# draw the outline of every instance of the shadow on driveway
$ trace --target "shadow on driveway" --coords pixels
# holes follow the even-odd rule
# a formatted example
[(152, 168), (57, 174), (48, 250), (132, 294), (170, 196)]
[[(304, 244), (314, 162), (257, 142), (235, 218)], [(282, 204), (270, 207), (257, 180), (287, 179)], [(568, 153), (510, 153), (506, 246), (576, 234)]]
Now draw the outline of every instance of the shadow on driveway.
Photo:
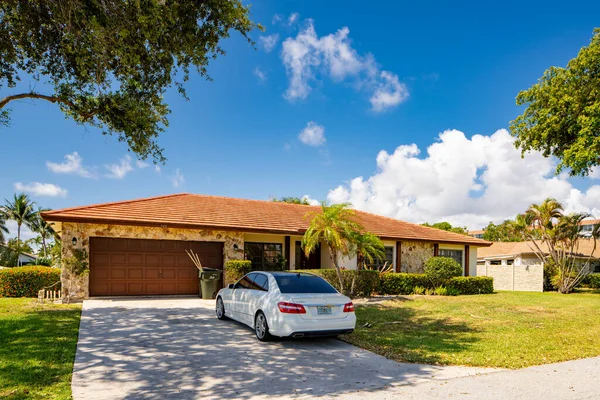
[(86, 300), (83, 306), (78, 347), (73, 376), (73, 396), (75, 400), (92, 399), (200, 399), (232, 398), (245, 399), (268, 397), (299, 397), (350, 394), (360, 390), (378, 390), (391, 385), (413, 384), (433, 379), (446, 379), (478, 373), (482, 369), (455, 367), (442, 367), (414, 364), (401, 364), (334, 339), (283, 340), (267, 343), (258, 342), (250, 328), (232, 321), (219, 321), (214, 315), (214, 302), (197, 299), (174, 298), (168, 299), (103, 300)]

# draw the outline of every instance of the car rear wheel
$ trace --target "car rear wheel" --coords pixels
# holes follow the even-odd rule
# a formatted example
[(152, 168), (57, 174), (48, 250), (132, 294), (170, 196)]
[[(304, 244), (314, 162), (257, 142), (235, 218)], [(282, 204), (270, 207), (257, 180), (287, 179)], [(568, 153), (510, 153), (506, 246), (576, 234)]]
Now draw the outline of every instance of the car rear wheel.
[(255, 321), (255, 331), (257, 339), (264, 342), (271, 340), (272, 336), (271, 336), (266, 318), (264, 314), (260, 311), (256, 314)]
[(219, 297), (216, 302), (216, 315), (219, 320), (224, 320), (228, 318), (225, 315), (225, 310), (223, 301), (221, 297)]

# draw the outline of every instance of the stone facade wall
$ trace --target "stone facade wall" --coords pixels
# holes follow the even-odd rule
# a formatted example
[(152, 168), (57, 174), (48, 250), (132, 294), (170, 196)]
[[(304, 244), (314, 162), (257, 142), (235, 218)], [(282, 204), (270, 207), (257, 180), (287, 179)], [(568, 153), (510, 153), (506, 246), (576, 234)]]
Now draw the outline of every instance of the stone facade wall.
[[(77, 248), (83, 249), (89, 254), (89, 247), (90, 237), (103, 237), (147, 239), (203, 241), (224, 242), (224, 261), (244, 258), (244, 234), (240, 232), (204, 230), (136, 226), (122, 225), (75, 223), (64, 222), (62, 226), (62, 257), (68, 257), (72, 255), (72, 249)], [(89, 276), (85, 275), (79, 277), (71, 276), (63, 267), (61, 279), (63, 287), (63, 296), (67, 297), (71, 295), (71, 299), (84, 299), (89, 297)], [(72, 243), (73, 238), (78, 239), (74, 248)], [(234, 244), (238, 244), (238, 249), (234, 250)]]
[(434, 255), (434, 244), (429, 242), (409, 241), (401, 241), (401, 272), (416, 273), (423, 273), (425, 261)]
[(536, 265), (477, 265), (477, 276), (488, 276), (493, 277), (494, 290), (524, 291), (543, 292), (543, 265), (538, 264)]

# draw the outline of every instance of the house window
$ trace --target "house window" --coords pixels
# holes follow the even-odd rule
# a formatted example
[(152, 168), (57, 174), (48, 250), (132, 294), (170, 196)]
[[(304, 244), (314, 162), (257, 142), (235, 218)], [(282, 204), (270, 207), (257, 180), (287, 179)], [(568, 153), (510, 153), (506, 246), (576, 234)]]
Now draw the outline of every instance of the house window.
[(491, 260), (490, 263), (490, 265), (501, 265), (501, 260)]
[(507, 265), (513, 265), (514, 263), (514, 259), (509, 259), (506, 261)]
[(461, 250), (441, 249), (439, 249), (439, 256), (452, 258), (453, 259), (459, 263), (459, 265), (463, 266), (463, 251)]
[(252, 270), (272, 270), (278, 260), (282, 255), (282, 244), (276, 243), (260, 243), (246, 242), (244, 245), (245, 259), (252, 261)]
[(382, 268), (386, 262), (388, 267), (394, 264), (394, 247), (392, 246), (385, 246), (384, 252), (385, 254), (385, 258), (383, 259), (374, 259), (372, 263), (369, 262), (369, 260), (365, 260), (365, 263), (368, 267), (373, 268)]

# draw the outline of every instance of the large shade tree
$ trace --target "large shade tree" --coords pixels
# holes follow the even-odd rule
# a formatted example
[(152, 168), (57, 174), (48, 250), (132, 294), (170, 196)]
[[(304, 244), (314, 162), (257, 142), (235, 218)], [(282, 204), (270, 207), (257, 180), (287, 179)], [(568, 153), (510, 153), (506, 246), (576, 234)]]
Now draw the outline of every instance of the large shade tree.
[(341, 292), (345, 293), (344, 283), (342, 277), (341, 268), (339, 264), (340, 258), (344, 256), (349, 257), (355, 249), (353, 241), (358, 231), (363, 233), (364, 229), (357, 219), (356, 212), (350, 208), (348, 203), (328, 205), (323, 201), (320, 210), (311, 212), (305, 216), (310, 219), (309, 226), (304, 235), (302, 241), (302, 246), (307, 256), (316, 250), (322, 242), (328, 247), (330, 258), (335, 269), (338, 277)]
[[(210, 79), (207, 70), (210, 61), (225, 53), (221, 44), (222, 39), (229, 37), (231, 31), (236, 31), (250, 42), (249, 33), (259, 26), (250, 20), (248, 7), (239, 0), (169, 1), (159, 0), (130, 1), (114, 0), (90, 0), (33, 1), (5, 0), (0, 3), (0, 88), (5, 95), (0, 98), (0, 124), (8, 125), (10, 118), (9, 106), (19, 99), (42, 100), (57, 104), (64, 115), (79, 124), (101, 128), (104, 135), (114, 135), (142, 159), (152, 157), (157, 163), (165, 160), (156, 139), (168, 124), (169, 108), (165, 100), (165, 91), (174, 86), (186, 99), (185, 83), (194, 69), (202, 78)], [(28, 83), (19, 85), (19, 81), (27, 79)]]
[[(555, 267), (557, 272), (553, 282), (561, 293), (570, 293), (591, 271), (591, 263), (597, 242), (600, 237), (600, 226), (596, 226), (590, 238), (582, 238), (581, 233), (581, 222), (590, 215), (583, 213), (564, 214), (563, 205), (554, 199), (550, 198), (539, 204), (532, 204), (524, 215), (524, 219), (527, 224), (523, 226), (523, 235), (528, 240), (531, 248), (540, 260), (545, 264)], [(593, 240), (593, 249), (588, 256), (582, 256), (579, 248), (583, 240)]]
[(536, 83), (528, 89), (520, 92), (517, 97), (517, 105), (527, 106), (522, 114), (509, 124), (512, 135), (516, 137), (515, 145), (524, 153), (531, 150), (541, 151), (545, 157), (554, 156), (560, 160), (556, 172), (567, 171), (572, 175), (587, 175), (600, 163), (600, 29), (595, 29), (589, 46), (583, 47), (575, 58), (569, 61), (566, 67), (550, 67)]
[(8, 219), (15, 221), (17, 224), (17, 230), (16, 245), (17, 257), (21, 252), (21, 227), (24, 225), (29, 227), (37, 215), (34, 208), (35, 203), (31, 201), (26, 194), (15, 194), (12, 201), (6, 200), (5, 198), (5, 204), (3, 207), (3, 211)]

